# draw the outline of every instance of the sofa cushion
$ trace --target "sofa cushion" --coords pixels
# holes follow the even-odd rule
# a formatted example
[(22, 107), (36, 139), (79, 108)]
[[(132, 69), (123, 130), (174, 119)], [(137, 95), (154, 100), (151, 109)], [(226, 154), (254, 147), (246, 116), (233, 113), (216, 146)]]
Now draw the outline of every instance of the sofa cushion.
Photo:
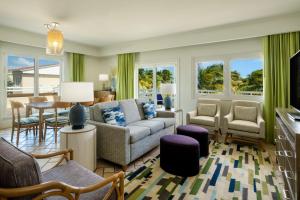
[[(70, 161), (65, 164), (51, 169), (47, 171), (43, 172), (43, 177), (42, 181), (44, 182), (53, 181), (60, 181), (73, 186), (79, 187), (83, 187), (92, 185), (100, 182), (104, 180), (104, 179), (91, 171), (85, 168), (78, 164), (74, 161)], [(103, 198), (108, 191), (110, 187), (110, 185), (108, 185), (96, 191), (94, 191), (89, 193), (81, 194), (79, 199), (90, 200), (94, 200), (103, 199)], [(61, 200), (59, 199), (64, 200), (65, 198), (54, 196), (56, 197), (50, 197), (46, 199), (49, 200)], [(116, 195), (114, 191), (113, 196), (115, 197), (110, 199), (116, 199)]]
[(147, 102), (143, 104), (144, 116), (147, 119), (151, 119), (156, 117), (157, 115), (156, 108), (155, 104), (150, 102)]
[(139, 126), (146, 127), (150, 128), (151, 134), (154, 134), (159, 131), (163, 129), (164, 129), (164, 122), (162, 121), (145, 120), (140, 120), (142, 121), (138, 121), (130, 124), (128, 125)]
[(150, 135), (150, 128), (146, 127), (138, 126), (128, 125), (127, 128), (129, 128), (130, 132), (130, 143), (132, 144)]
[(191, 117), (190, 122), (190, 123), (194, 124), (203, 125), (211, 126), (215, 126), (215, 118), (210, 116), (197, 116), (195, 117)]
[(171, 126), (175, 125), (176, 121), (175, 118), (164, 118), (156, 117), (158, 118), (154, 118), (150, 120), (157, 121), (163, 121), (164, 123), (164, 128), (167, 128)]
[(125, 118), (124, 114), (121, 109), (120, 106), (115, 106), (117, 107), (107, 108), (102, 110), (102, 115), (105, 122), (106, 123), (111, 125), (126, 126)]
[(259, 128), (258, 124), (253, 122), (241, 120), (234, 120), (230, 122), (229, 122), (228, 126), (230, 128), (228, 129), (237, 130), (248, 132), (252, 132), (257, 133), (259, 132)]
[(137, 121), (141, 120), (140, 114), (136, 103), (134, 99), (130, 99), (126, 100), (121, 100), (120, 103), (121, 108), (125, 115), (126, 123), (127, 124)]
[(210, 104), (198, 103), (197, 111), (197, 115), (200, 116), (207, 116), (214, 117), (216, 113), (217, 109), (217, 105), (215, 104)]
[[(40, 168), (38, 164), (34, 158), (30, 155), (17, 148), (2, 138), (0, 138), (0, 167), (1, 171), (0, 182), (0, 188), (13, 188), (29, 186), (35, 185), (41, 183), (42, 179)], [(32, 197), (25, 197), (19, 199), (32, 199)]]
[(111, 102), (106, 102), (95, 104), (94, 106), (90, 107), (91, 119), (92, 120), (100, 122), (104, 122), (104, 120), (102, 114), (102, 109), (115, 107), (120, 105), (118, 101), (113, 101)]
[(145, 119), (143, 106), (144, 104), (145, 103), (149, 101), (146, 99), (137, 99), (135, 100), (140, 114), (141, 120), (144, 120)]
[(235, 106), (234, 109), (234, 119), (237, 120), (244, 120), (253, 122), (257, 122), (257, 108), (255, 107), (249, 107), (239, 106)]

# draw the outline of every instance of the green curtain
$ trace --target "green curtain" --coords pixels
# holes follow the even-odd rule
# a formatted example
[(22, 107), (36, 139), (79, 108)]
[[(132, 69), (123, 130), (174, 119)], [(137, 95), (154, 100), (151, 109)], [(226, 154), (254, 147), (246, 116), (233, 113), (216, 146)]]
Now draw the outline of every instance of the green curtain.
[(134, 98), (134, 73), (135, 57), (135, 53), (128, 53), (124, 54), (119, 54), (118, 57), (118, 61), (117, 80), (117, 85), (116, 92), (117, 100)]
[(74, 53), (70, 53), (70, 57), (71, 75), (71, 80), (75, 82), (80, 82), (84, 81), (84, 67), (85, 69), (84, 55), (82, 54)]
[(289, 105), (289, 60), (291, 56), (297, 52), (300, 48), (300, 32), (294, 32), (290, 33), (286, 33), (266, 36), (263, 38), (264, 56), (264, 115), (266, 123), (266, 141), (270, 143), (274, 143), (275, 107), (280, 107), (287, 108)]

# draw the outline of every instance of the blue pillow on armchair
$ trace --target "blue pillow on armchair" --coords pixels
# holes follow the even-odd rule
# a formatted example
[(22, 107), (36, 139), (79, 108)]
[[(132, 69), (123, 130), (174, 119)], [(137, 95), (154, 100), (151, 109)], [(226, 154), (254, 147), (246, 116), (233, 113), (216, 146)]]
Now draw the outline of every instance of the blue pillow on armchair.
[(101, 110), (103, 118), (105, 122), (105, 123), (113, 125), (126, 126), (125, 118), (124, 114), (121, 109), (120, 106), (117, 106), (115, 107), (103, 109)]
[(151, 119), (156, 117), (157, 116), (156, 107), (154, 103), (150, 102), (147, 102), (143, 104), (143, 109), (145, 118), (147, 119)]

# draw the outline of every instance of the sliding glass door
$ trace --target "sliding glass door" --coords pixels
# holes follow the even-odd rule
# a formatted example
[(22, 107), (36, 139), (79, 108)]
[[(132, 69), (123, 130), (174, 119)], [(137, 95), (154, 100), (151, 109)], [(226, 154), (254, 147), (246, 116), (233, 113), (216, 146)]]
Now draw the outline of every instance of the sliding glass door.
[[(176, 84), (176, 69), (175, 64), (156, 64), (154, 65), (142, 65), (138, 66), (138, 72), (137, 74), (138, 78), (137, 90), (138, 94), (138, 98), (148, 99), (155, 102), (158, 106), (163, 104), (163, 96), (160, 91), (161, 89), (161, 85), (167, 83), (172, 83)], [(173, 101), (173, 105), (175, 105), (175, 98), (173, 95), (172, 99)]]

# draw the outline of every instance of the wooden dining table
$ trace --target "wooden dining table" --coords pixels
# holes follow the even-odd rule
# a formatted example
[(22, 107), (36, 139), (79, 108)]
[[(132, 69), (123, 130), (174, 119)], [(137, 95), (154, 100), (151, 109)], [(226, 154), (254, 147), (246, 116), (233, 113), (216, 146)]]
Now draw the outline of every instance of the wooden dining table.
[(54, 102), (50, 102), (46, 101), (48, 102), (35, 102), (27, 103), (26, 106), (26, 116), (30, 115), (29, 114), (30, 109), (32, 109), (33, 108), (38, 110), (39, 112), (39, 142), (43, 142), (41, 141), (45, 138), (43, 138), (43, 126), (44, 118), (43, 116), (44, 110), (49, 109), (53, 109), (54, 107)]

